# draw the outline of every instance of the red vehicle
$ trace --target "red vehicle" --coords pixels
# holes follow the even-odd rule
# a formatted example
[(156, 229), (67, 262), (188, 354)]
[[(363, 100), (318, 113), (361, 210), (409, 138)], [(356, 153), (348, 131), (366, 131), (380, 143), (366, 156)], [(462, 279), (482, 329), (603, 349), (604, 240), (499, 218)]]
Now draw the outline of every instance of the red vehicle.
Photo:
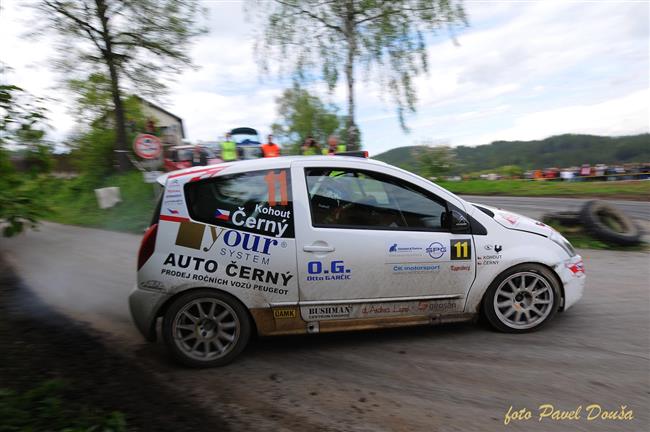
[(192, 145), (171, 146), (166, 152), (164, 160), (164, 167), (165, 171), (173, 171), (188, 168), (194, 166), (201, 166), (214, 164), (224, 162), (209, 148), (204, 146)]

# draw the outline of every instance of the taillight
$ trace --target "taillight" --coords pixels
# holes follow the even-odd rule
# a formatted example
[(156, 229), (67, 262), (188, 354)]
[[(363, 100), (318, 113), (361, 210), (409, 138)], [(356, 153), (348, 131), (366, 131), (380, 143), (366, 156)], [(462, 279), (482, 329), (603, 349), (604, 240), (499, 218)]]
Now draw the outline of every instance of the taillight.
[(158, 224), (153, 224), (146, 230), (142, 239), (141, 244), (139, 249), (137, 269), (140, 270), (143, 265), (144, 265), (154, 252), (155, 248), (155, 244)]

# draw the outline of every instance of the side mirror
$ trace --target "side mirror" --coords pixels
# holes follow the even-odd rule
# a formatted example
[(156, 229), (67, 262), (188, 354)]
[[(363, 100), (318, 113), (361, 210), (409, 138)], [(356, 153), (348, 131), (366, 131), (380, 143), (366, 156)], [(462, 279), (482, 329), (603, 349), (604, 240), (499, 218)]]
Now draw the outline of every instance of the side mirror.
[(470, 224), (465, 215), (455, 210), (451, 210), (447, 212), (446, 220), (448, 221), (451, 233), (460, 234), (470, 233)]

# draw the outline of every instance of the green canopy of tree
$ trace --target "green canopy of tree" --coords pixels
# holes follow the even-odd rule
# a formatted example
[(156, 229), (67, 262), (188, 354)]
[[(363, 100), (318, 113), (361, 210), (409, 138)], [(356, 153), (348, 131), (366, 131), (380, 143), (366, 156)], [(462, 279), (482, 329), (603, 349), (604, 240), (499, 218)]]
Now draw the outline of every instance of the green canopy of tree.
[(429, 178), (447, 175), (453, 169), (455, 162), (455, 152), (449, 145), (423, 145), (415, 148), (413, 152), (413, 159), (417, 161), (418, 167), (418, 172), (423, 176)]
[(2, 229), (4, 236), (12, 236), (22, 231), (26, 225), (34, 226), (45, 210), (33, 189), (33, 183), (26, 182), (24, 176), (17, 174), (10, 160), (9, 147), (13, 150), (20, 149), (29, 157), (33, 157), (45, 164), (44, 169), (48, 168), (47, 162), (51, 160), (49, 149), (42, 141), (45, 131), (46, 111), (42, 106), (39, 99), (35, 98), (16, 86), (0, 83), (0, 220), (6, 224)]
[[(566, 134), (533, 141), (499, 141), (489, 144), (472, 147), (468, 146), (459, 146), (454, 148), (456, 163), (450, 174), (461, 174), (491, 170), (508, 165), (512, 165), (525, 169), (541, 169), (549, 167), (559, 168), (601, 163), (610, 164), (635, 162), (639, 163), (650, 162), (650, 134), (613, 137), (586, 135)], [(373, 157), (379, 160), (418, 172), (419, 168), (412, 160), (413, 151), (417, 151), (418, 146), (407, 146), (393, 149)]]
[(347, 111), (345, 139), (350, 150), (358, 149), (360, 144), (355, 118), (355, 68), (361, 65), (367, 77), (371, 74), (382, 90), (388, 92), (396, 106), (400, 123), (406, 131), (404, 115), (408, 112), (414, 112), (417, 97), (413, 80), (428, 69), (426, 45), (426, 36), (444, 27), (451, 29), (454, 25), (466, 23), (466, 16), (460, 0), (343, 0), (333, 1), (311, 0), (275, 0), (271, 2), (257, 0), (258, 7), (249, 9), (261, 20), (264, 31), (259, 35), (257, 51), (265, 71), (269, 71), (268, 60), (277, 59), (279, 65), (286, 65), (294, 70), (296, 77), (311, 79), (316, 72), (324, 79), (332, 90), (341, 76), (345, 77), (347, 92)]
[[(68, 140), (68, 144), (71, 148), (71, 158), (80, 173), (92, 183), (96, 183), (113, 171), (114, 162), (113, 153), (116, 134), (114, 126), (116, 121), (111, 98), (110, 78), (101, 73), (95, 73), (84, 79), (69, 80), (68, 85), (75, 96), (73, 101), (74, 113), (80, 121), (81, 128)], [(130, 143), (140, 131), (145, 130), (146, 119), (142, 112), (140, 100), (134, 95), (123, 95), (123, 109), (127, 139)]]
[(278, 121), (271, 126), (273, 133), (284, 146), (290, 154), (299, 154), (301, 146), (307, 136), (313, 136), (322, 146), (326, 141), (328, 136), (336, 133), (340, 130), (341, 122), (335, 106), (325, 104), (319, 97), (310, 94), (307, 90), (295, 86), (285, 90), (281, 96), (276, 99)]
[(89, 71), (103, 73), (108, 77), (115, 120), (114, 124), (118, 166), (121, 171), (128, 169), (129, 165), (125, 152), (128, 148), (123, 93), (125, 84), (130, 86), (131, 91), (146, 94), (154, 98), (164, 91), (164, 79), (168, 78), (190, 64), (189, 47), (193, 39), (205, 31), (196, 23), (201, 12), (198, 0), (39, 0), (34, 4), (40, 14), (44, 29), (53, 31), (61, 38), (57, 64), (66, 76), (74, 76), (75, 72), (83, 71), (85, 79)]

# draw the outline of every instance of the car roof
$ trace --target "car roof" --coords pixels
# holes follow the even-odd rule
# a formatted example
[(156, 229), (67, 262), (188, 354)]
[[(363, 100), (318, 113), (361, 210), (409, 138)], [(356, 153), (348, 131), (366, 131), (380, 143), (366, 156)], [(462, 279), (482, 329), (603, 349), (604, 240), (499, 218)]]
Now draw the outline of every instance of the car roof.
[(297, 161), (330, 162), (334, 161), (339, 162), (347, 161), (349, 162), (366, 163), (370, 165), (383, 166), (388, 166), (388, 164), (376, 160), (357, 157), (345, 156), (337, 156), (334, 158), (331, 156), (300, 156), (285, 156), (273, 158), (265, 158), (244, 160), (233, 162), (227, 162), (204, 166), (198, 166), (170, 172), (161, 175), (157, 180), (159, 184), (164, 185), (168, 177), (181, 177), (195, 173), (209, 170), (213, 168), (223, 167), (225, 168), (230, 166), (235, 167), (238, 172), (265, 169), (270, 169), (290, 166), (292, 162)]

